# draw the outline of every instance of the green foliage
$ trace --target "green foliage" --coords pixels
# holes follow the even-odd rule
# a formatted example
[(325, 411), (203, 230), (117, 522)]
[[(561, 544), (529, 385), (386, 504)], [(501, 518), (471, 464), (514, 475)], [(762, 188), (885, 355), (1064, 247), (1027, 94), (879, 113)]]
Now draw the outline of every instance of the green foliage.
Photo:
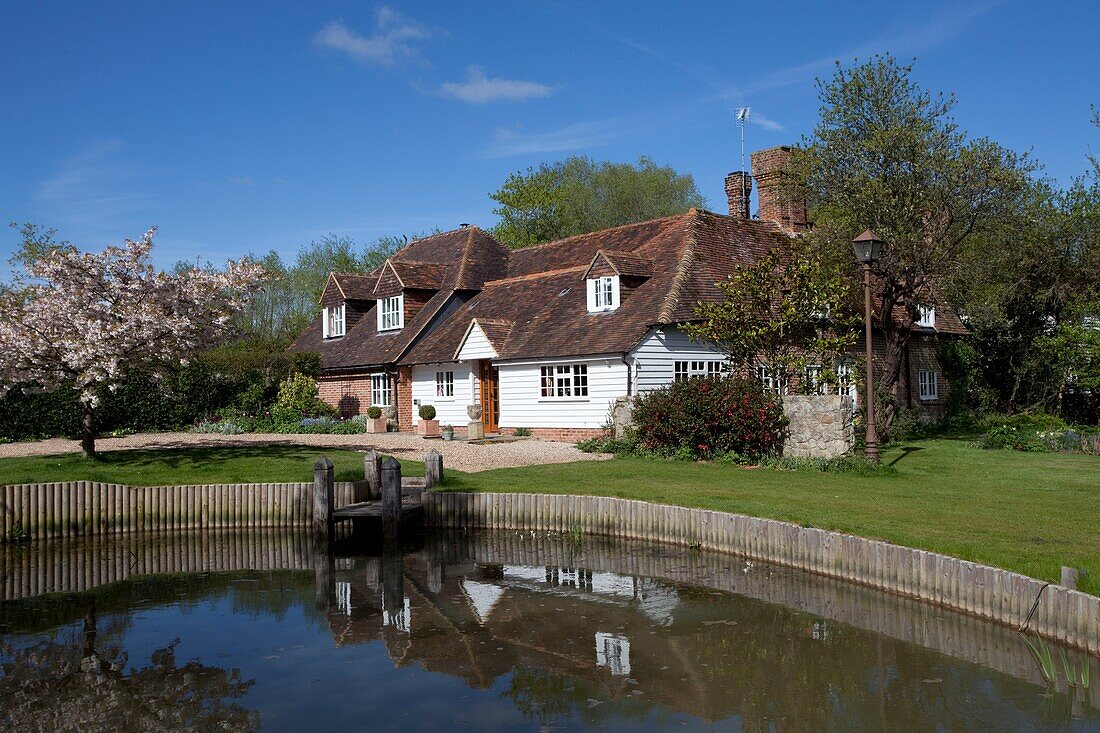
[(375, 420), (379, 419), (382, 415), (382, 411), (381, 407), (377, 406), (370, 406), (367, 410), (367, 415), (370, 419)]
[(271, 412), (272, 418), (278, 423), (295, 423), (303, 418), (332, 417), (336, 415), (336, 409), (319, 399), (317, 382), (314, 378), (300, 373), (290, 374), (280, 385), (277, 398)]
[[(320, 371), (319, 357), (312, 353), (287, 353), (284, 342), (247, 340), (214, 349), (171, 369), (160, 380), (142, 373), (132, 374), (116, 392), (105, 390), (101, 393), (101, 407), (97, 412), (97, 430), (102, 434), (120, 430), (142, 431), (180, 429), (219, 414), (235, 404), (248, 414), (259, 415), (274, 401), (279, 383), (293, 372), (315, 375)], [(0, 399), (0, 435), (19, 440), (79, 435), (81, 408), (75, 390), (64, 388), (51, 393), (35, 393), (19, 387)]]
[(432, 405), (428, 404), (420, 405), (418, 413), (421, 420), (434, 420), (437, 413), (436, 408)]
[(519, 427), (514, 430), (514, 435), (517, 437), (528, 437), (532, 435), (531, 429), (523, 427)]
[(660, 455), (710, 459), (733, 452), (754, 458), (779, 453), (782, 447), (787, 422), (778, 398), (764, 393), (758, 381), (728, 377), (708, 376), (681, 381), (640, 396), (635, 400), (632, 419), (639, 446)]
[(360, 245), (350, 238), (330, 233), (302, 247), (292, 263), (286, 263), (275, 250), (261, 256), (252, 255), (252, 259), (262, 265), (274, 277), (261, 288), (248, 307), (238, 318), (238, 325), (243, 332), (255, 338), (268, 339), (293, 339), (317, 314), (319, 297), (331, 272), (368, 272), (377, 267), (407, 242), (409, 237), (384, 237), (366, 245)]
[(518, 248), (575, 235), (684, 212), (693, 207), (704, 207), (706, 203), (690, 175), (681, 175), (669, 167), (659, 166), (649, 158), (641, 157), (636, 164), (593, 161), (585, 157), (571, 157), (563, 161), (512, 174), (499, 190), (489, 195), (499, 206), (493, 210), (502, 220), (493, 230), (494, 237), (509, 247)]
[(752, 374), (757, 363), (763, 362), (780, 375), (803, 374), (808, 365), (823, 365), (822, 381), (835, 384), (836, 377), (833, 365), (856, 341), (859, 318), (848, 306), (850, 287), (839, 268), (830, 265), (818, 254), (793, 243), (782, 251), (776, 249), (753, 264), (740, 266), (727, 280), (717, 284), (723, 298), (719, 301), (700, 303), (695, 310), (700, 321), (684, 325), (684, 330), (695, 340), (714, 343), (727, 355), (736, 373)]
[(897, 470), (893, 466), (873, 463), (858, 455), (848, 455), (830, 459), (818, 458), (800, 458), (768, 456), (760, 460), (758, 465), (773, 469), (848, 474), (863, 476), (882, 476), (897, 475)]
[[(876, 265), (877, 324), (883, 331), (887, 344), (879, 390), (889, 394), (898, 381), (918, 304), (936, 303), (941, 310), (952, 307), (941, 295), (970, 275), (966, 268), (970, 251), (992, 241), (1017, 242), (1035, 185), (1030, 176), (1037, 168), (1032, 161), (985, 138), (968, 138), (951, 116), (955, 98), (926, 91), (913, 78), (911, 69), (886, 55), (846, 68), (838, 65), (832, 78), (819, 82), (820, 120), (784, 175), (784, 196), (806, 199), (814, 225), (806, 243), (857, 277), (850, 239), (870, 227), (887, 243), (882, 258)], [(882, 417), (887, 425), (892, 421), (896, 405), (888, 404)], [(908, 313), (909, 318), (882, 317), (893, 313)]]

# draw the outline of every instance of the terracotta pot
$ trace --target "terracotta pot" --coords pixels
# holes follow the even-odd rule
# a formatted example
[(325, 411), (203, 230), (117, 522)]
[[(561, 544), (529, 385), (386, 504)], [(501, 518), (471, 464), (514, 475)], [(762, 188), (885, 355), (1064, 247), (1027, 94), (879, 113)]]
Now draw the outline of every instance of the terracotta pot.
[(438, 437), (440, 434), (439, 421), (434, 419), (430, 420), (421, 419), (417, 424), (417, 434), (424, 437)]
[(388, 426), (388, 419), (384, 416), (374, 419), (368, 418), (365, 423), (367, 433), (383, 433), (387, 432)]

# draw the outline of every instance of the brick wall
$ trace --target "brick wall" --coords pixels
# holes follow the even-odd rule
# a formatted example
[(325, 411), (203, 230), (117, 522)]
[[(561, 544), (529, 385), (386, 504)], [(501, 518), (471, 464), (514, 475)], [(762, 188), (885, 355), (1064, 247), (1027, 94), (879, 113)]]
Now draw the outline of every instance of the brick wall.
[[(529, 428), (532, 436), (537, 438), (571, 443), (588, 439), (602, 437), (606, 432), (600, 428)], [(507, 435), (514, 434), (515, 428), (500, 428), (500, 434)]]
[(728, 201), (729, 213), (731, 217), (746, 219), (750, 218), (750, 202), (752, 187), (752, 176), (745, 172), (731, 172), (725, 179), (725, 188)]
[(775, 222), (788, 232), (799, 232), (808, 229), (807, 208), (804, 201), (787, 200), (781, 189), (783, 170), (790, 160), (793, 149), (789, 146), (780, 146), (751, 153), (751, 163), (754, 177), (758, 187), (758, 217), (762, 220)]
[(364, 414), (371, 403), (371, 381), (369, 375), (355, 375), (353, 376), (323, 376), (318, 380), (319, 396), (322, 401), (337, 408), (343, 417), (347, 418), (359, 414)]
[(395, 389), (397, 413), (398, 430), (408, 432), (414, 430), (413, 418), (412, 375), (412, 367), (405, 366), (398, 369)]

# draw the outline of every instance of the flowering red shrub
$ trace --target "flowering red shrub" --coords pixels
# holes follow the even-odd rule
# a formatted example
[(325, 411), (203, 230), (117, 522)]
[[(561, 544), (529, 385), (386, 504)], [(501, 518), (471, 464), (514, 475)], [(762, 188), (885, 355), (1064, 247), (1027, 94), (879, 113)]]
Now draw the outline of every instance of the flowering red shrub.
[(638, 397), (633, 408), (633, 422), (638, 441), (645, 450), (666, 455), (689, 452), (697, 458), (715, 458), (733, 452), (746, 457), (756, 458), (767, 455), (778, 455), (781, 451), (787, 424), (779, 397), (764, 393), (759, 382), (731, 377), (709, 376), (681, 381)]

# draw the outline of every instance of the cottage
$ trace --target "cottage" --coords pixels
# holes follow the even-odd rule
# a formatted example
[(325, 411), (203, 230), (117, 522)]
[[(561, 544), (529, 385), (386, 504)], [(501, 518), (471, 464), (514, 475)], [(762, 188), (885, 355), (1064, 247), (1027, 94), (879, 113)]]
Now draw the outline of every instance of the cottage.
[[(331, 274), (321, 298), (321, 315), (298, 337), (291, 349), (317, 351), (322, 358), (321, 397), (347, 416), (363, 413), (371, 405), (393, 408), (400, 430), (413, 430), (419, 405), (433, 404), (439, 421), (465, 427), (468, 405), (481, 405), (486, 431), (507, 433), (523, 427), (542, 437), (577, 439), (600, 434), (614, 401), (680, 380), (723, 371), (725, 360), (718, 350), (690, 340), (679, 327), (692, 319), (698, 302), (721, 297), (714, 283), (794, 237), (807, 226), (805, 207), (780, 201), (776, 179), (791, 150), (782, 146), (751, 155), (760, 204), (757, 219), (748, 218), (748, 196), (754, 179), (743, 173), (731, 173), (726, 182), (729, 216), (701, 210), (581, 235), (512, 252), (474, 225), (413, 241), (370, 274)], [(956, 315), (939, 302), (921, 309), (921, 332), (913, 339), (899, 385), (901, 402), (934, 412), (942, 408), (947, 389), (935, 353), (935, 340), (942, 334), (966, 333)], [(781, 393), (788, 386), (763, 363), (757, 372), (766, 387)], [(838, 372), (851, 375), (851, 366), (841, 363)], [(853, 381), (842, 386), (856, 396)]]

